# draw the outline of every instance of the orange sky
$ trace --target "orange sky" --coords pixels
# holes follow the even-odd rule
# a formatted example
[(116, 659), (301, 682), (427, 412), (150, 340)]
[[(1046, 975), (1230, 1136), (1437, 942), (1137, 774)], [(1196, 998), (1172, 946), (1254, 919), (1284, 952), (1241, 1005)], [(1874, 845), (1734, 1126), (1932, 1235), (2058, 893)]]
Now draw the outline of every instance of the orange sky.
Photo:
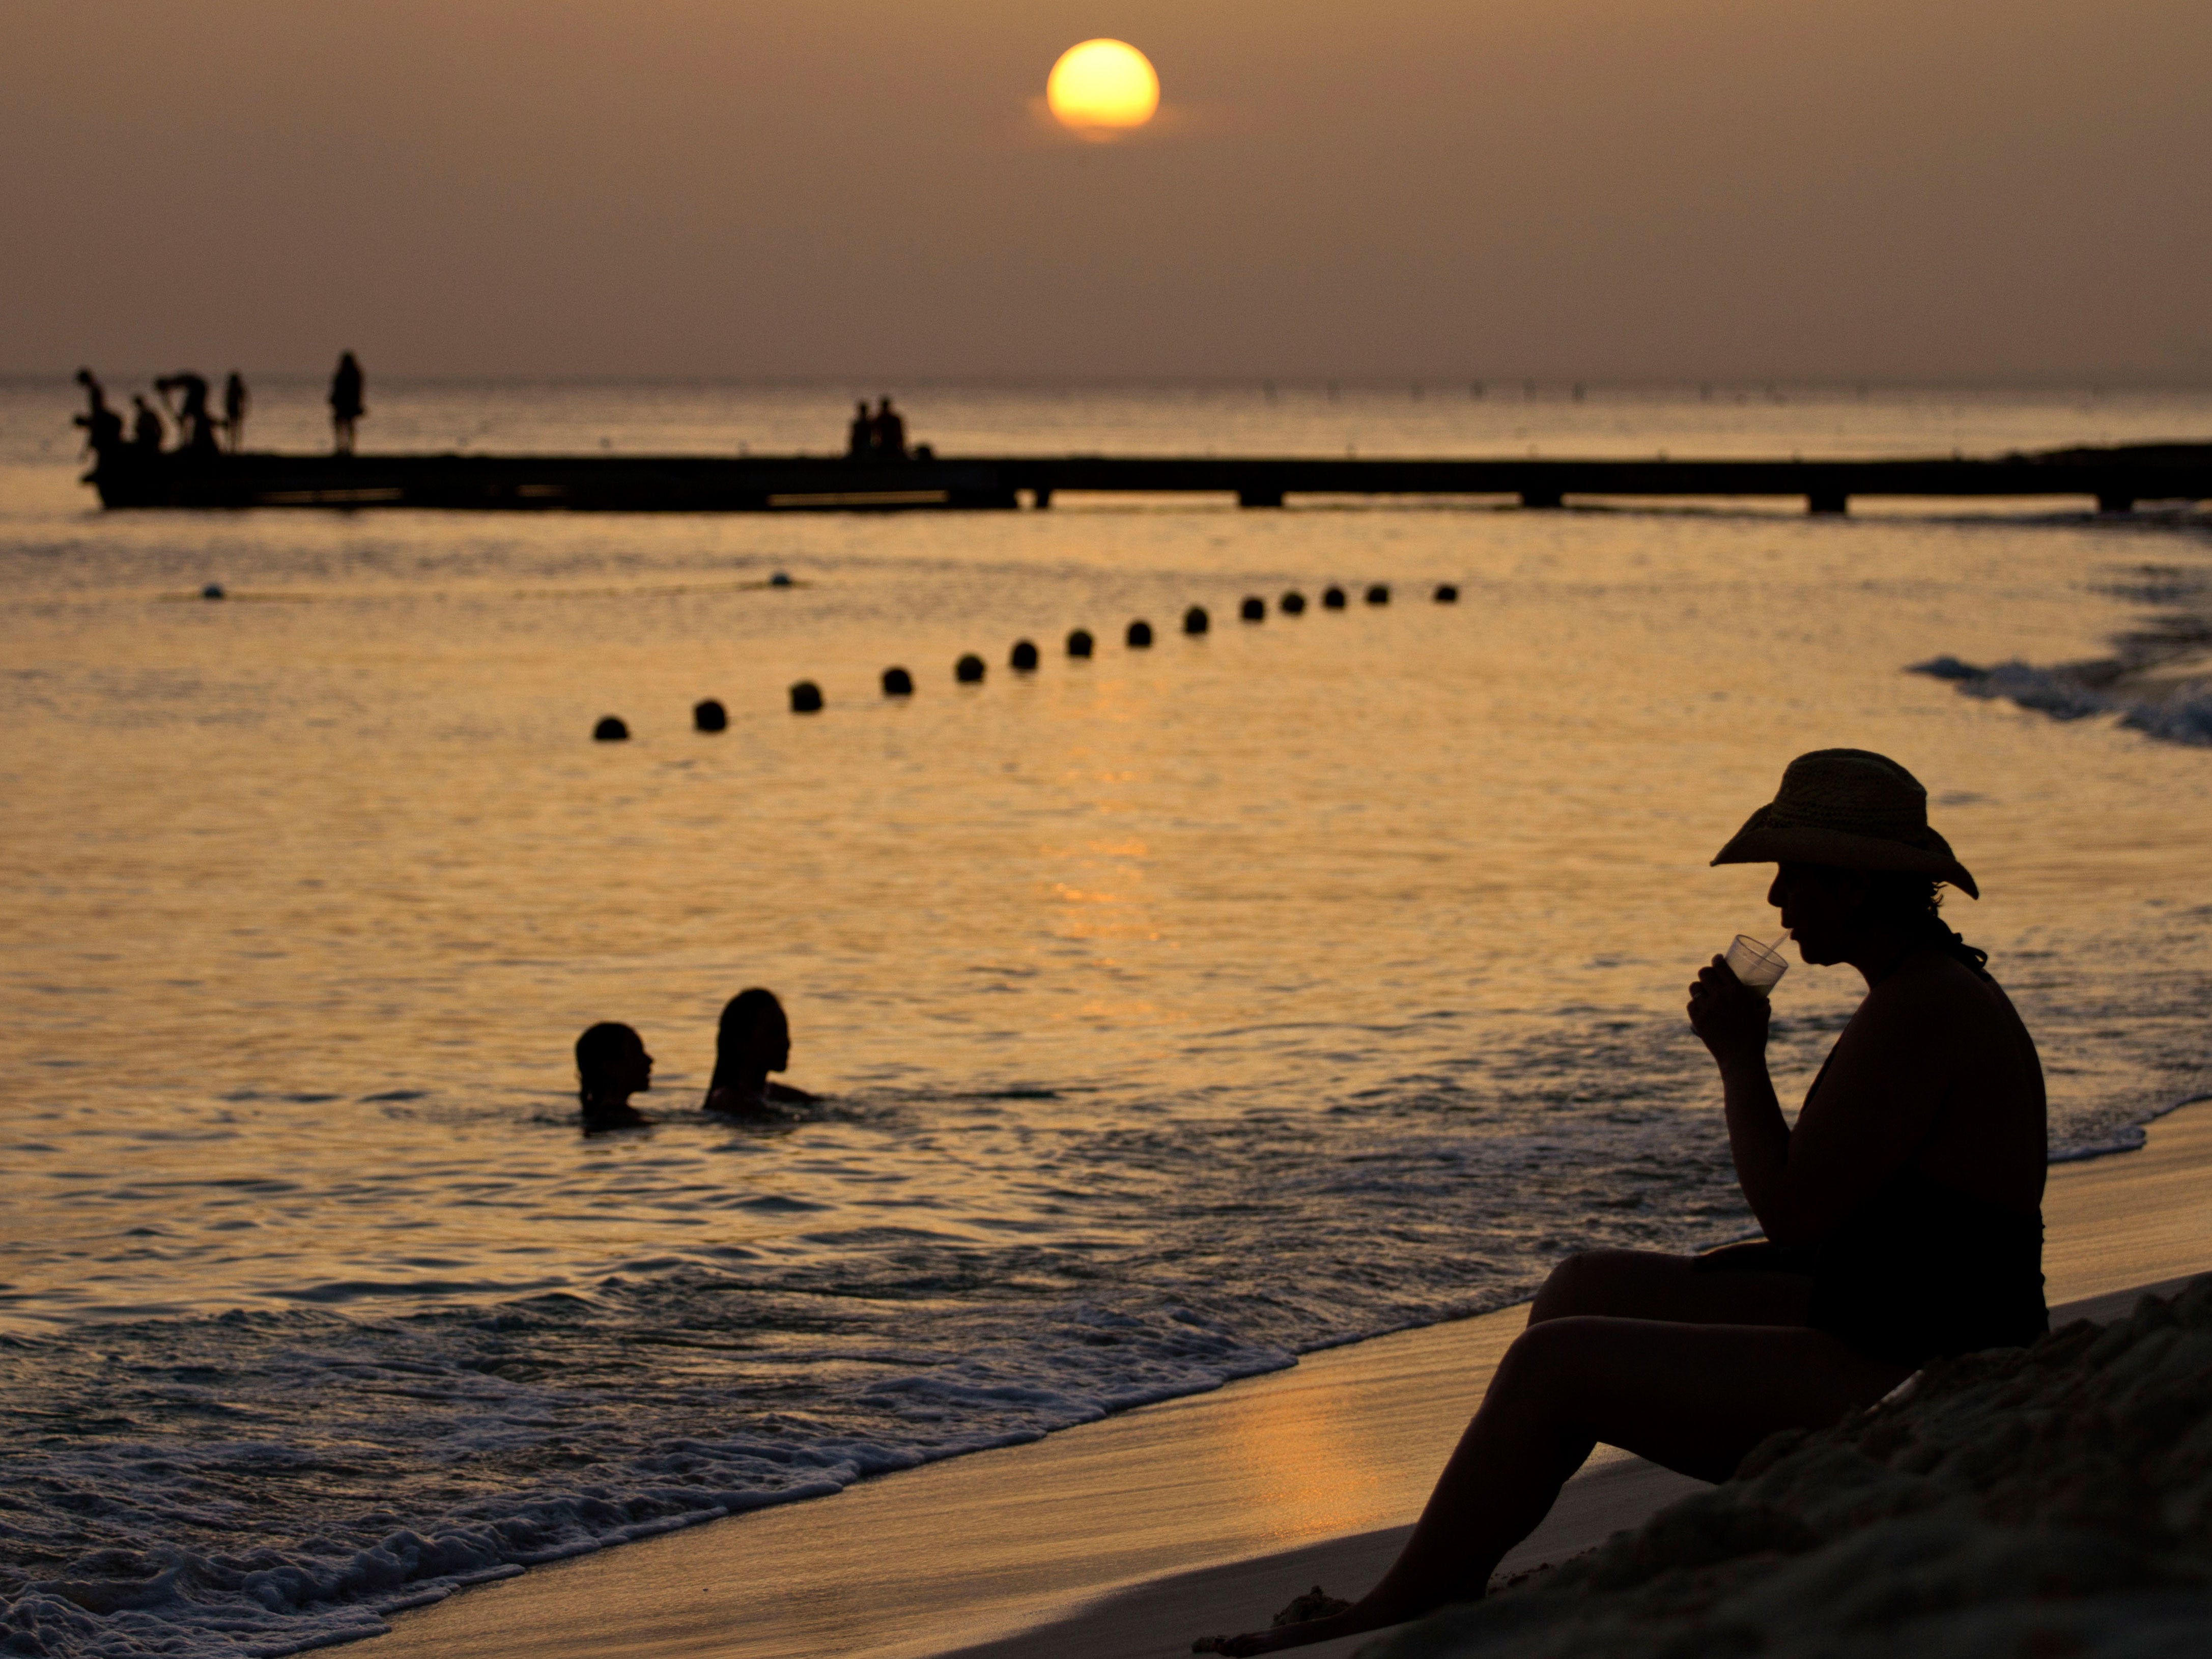
[[(2212, 382), (2212, 8), (2201, 0), (1182, 0), (1153, 3), (655, 0), (6, 1), (0, 63), (0, 371), (210, 363), (319, 370), (346, 344), (382, 373), (867, 378), (1709, 377)], [(1162, 74), (1162, 129), (1134, 143), (1088, 146), (1045, 132), (1028, 110), (1058, 52), (1097, 33), (1136, 42)]]

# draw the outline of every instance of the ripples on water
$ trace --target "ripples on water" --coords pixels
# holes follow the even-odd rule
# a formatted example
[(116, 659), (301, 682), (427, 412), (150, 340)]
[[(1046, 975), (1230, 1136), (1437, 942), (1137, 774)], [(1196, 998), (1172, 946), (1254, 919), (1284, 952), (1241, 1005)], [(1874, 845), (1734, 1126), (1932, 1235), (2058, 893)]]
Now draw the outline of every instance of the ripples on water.
[[(1705, 864), (1800, 749), (1861, 743), (1912, 764), (1990, 898), (1958, 909), (2039, 1032), (2063, 1146), (2101, 1146), (2203, 1081), (2205, 756), (2092, 719), (2066, 725), (1899, 671), (1927, 659), (2075, 660), (2143, 621), (2145, 570), (2201, 574), (2210, 562), (2192, 514), (2121, 526), (2040, 508), (1810, 521), (1780, 509), (1528, 514), (1443, 504), (1243, 513), (1212, 503), (1061, 503), (1045, 514), (786, 520), (95, 515), (70, 483), (60, 388), (0, 397), (4, 750), (9, 1200), (0, 1228), (0, 1382), (9, 1396), (0, 1565), (10, 1635), (26, 1652), (258, 1651), (378, 1628), (378, 1613), (461, 1578), (782, 1498), (1284, 1364), (1303, 1349), (1511, 1301), (1563, 1250), (1602, 1243), (1686, 1248), (1742, 1231), (1708, 1066), (1679, 1012), (1693, 965), (1764, 917), (1764, 872)], [(939, 447), (1870, 452), (2201, 433), (2194, 404), (1917, 399), (1711, 405), (1654, 397), (1543, 408), (1221, 392), (1030, 397), (946, 392), (914, 409)], [(842, 394), (611, 387), (544, 393), (395, 388), (379, 406), (385, 441), (550, 447), (781, 447), (836, 428)], [(797, 1028), (793, 1079), (830, 1097), (804, 1121), (738, 1128), (696, 1117), (720, 1001), (753, 981), (783, 992)], [(584, 1144), (574, 1131), (568, 1042), (594, 1018), (634, 1022), (660, 1060), (654, 1131)], [(1800, 1091), (1855, 1000), (1846, 976), (1796, 967), (1778, 994), (1777, 1074)], [(1237, 599), (1332, 581), (1395, 583), (1389, 607), (1234, 623)], [(310, 441), (313, 387), (275, 404), (264, 437)], [(788, 716), (782, 688), (805, 675), (830, 693), (823, 716)], [(994, 665), (983, 688), (956, 690), (951, 661), (973, 648)], [(1167, 626), (1194, 600), (1223, 619), (1202, 642)], [(908, 708), (874, 694), (894, 661), (921, 687)], [(1111, 644), (1138, 614), (1163, 629), (1149, 655)], [(692, 701), (728, 703), (728, 733), (694, 735)], [(1078, 623), (1109, 643), (1085, 665), (1056, 647)], [(1001, 665), (1020, 635), (1046, 647), (1030, 680)], [(609, 711), (638, 733), (626, 746), (585, 740)]]

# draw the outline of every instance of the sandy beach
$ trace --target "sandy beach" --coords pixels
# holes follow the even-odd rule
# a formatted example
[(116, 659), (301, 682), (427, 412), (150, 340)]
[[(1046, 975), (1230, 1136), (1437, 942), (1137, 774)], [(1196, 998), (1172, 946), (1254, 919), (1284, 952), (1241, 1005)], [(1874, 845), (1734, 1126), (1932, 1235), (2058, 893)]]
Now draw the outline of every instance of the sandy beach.
[[(977, 1455), (863, 1484), (835, 1497), (725, 1522), (550, 1567), (400, 1617), (378, 1650), (489, 1659), (526, 1654), (765, 1656), (838, 1653), (880, 1659), (1012, 1659), (1029, 1653), (1114, 1659), (1186, 1653), (1194, 1635), (1261, 1626), (1291, 1595), (1317, 1582), (1334, 1594), (1357, 1593), (1389, 1558), (1526, 1310), (1518, 1308), (1310, 1355), (1292, 1370), (1071, 1430), (1034, 1444)], [(2212, 1209), (2202, 1198), (2212, 1160), (2212, 1106), (2196, 1104), (2157, 1121), (2143, 1151), (2054, 1168), (2045, 1200), (2045, 1268), (2054, 1323), (2123, 1316), (2145, 1290), (2168, 1290), (2212, 1267)], [(1504, 1571), (1566, 1558), (1699, 1486), (1619, 1453), (1601, 1452)], [(1330, 1656), (1362, 1644), (1351, 1641), (1308, 1650)]]

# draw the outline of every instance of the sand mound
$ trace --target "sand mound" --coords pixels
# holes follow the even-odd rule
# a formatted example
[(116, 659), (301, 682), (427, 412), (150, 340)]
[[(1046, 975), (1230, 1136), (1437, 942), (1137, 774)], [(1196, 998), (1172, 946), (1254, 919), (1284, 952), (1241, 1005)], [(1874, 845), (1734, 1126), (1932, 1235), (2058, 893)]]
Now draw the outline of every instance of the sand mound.
[(2055, 1658), (2078, 1654), (2160, 1659), (2212, 1653), (2212, 1274), (2169, 1300), (2145, 1297), (2128, 1320), (2108, 1328), (2072, 1324), (2027, 1349), (1971, 1356), (1932, 1365), (1909, 1393), (1821, 1432), (1777, 1435), (1754, 1451), (1732, 1481), (1681, 1503), (1523, 1588), (1433, 1616), (1371, 1650), (1389, 1659), (1485, 1656), (1691, 1659), (1752, 1654), (1856, 1659), (1905, 1651), (1917, 1659)]

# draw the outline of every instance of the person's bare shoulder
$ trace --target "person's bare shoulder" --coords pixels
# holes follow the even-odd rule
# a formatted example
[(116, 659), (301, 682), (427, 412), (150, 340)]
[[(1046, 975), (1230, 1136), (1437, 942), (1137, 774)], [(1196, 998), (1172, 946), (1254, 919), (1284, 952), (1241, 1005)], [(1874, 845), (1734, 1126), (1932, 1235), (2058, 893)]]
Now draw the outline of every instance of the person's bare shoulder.
[(1869, 990), (1864, 1006), (1891, 1018), (1985, 1015), (1990, 1008), (1990, 985), (1949, 955), (1927, 952), (1911, 959)]
[(2010, 1042), (2016, 1019), (2001, 990), (1951, 957), (1930, 954), (1906, 963), (1870, 990), (1846, 1034), (1854, 1048), (1891, 1056), (1913, 1055), (1920, 1065), (1936, 1064), (1941, 1070)]

